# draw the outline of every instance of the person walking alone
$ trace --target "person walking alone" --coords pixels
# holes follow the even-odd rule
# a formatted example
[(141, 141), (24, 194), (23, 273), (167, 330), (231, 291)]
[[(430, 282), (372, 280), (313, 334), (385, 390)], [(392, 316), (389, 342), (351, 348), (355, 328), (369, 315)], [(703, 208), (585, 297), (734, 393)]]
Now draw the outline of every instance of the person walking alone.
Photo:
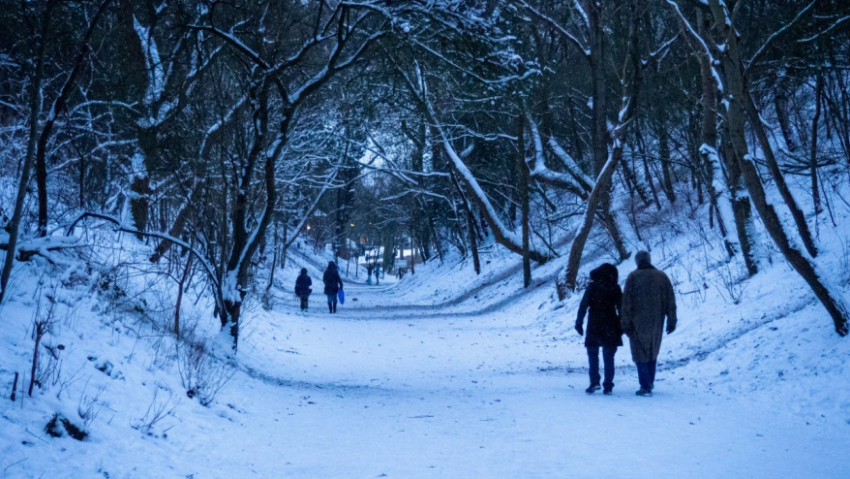
[(343, 284), (340, 277), (337, 266), (333, 261), (330, 261), (323, 275), (324, 293), (327, 296), (329, 312), (332, 313), (336, 313), (338, 299), (337, 296), (339, 292), (343, 287)]
[(308, 275), (307, 268), (302, 268), (296, 282), (295, 293), (300, 299), (300, 307), (302, 312), (308, 312), (309, 296), (312, 292), (311, 285), (312, 287), (312, 280)]
[(589, 309), (585, 346), (587, 350), (589, 365), (590, 386), (586, 389), (586, 393), (591, 394), (600, 389), (599, 357), (599, 350), (602, 349), (604, 366), (603, 394), (608, 395), (612, 394), (614, 373), (614, 357), (618, 347), (623, 345), (621, 337), (622, 333), (619, 314), (622, 296), (622, 292), (618, 283), (618, 270), (614, 265), (606, 263), (590, 272), (591, 283), (585, 291), (580, 304), (575, 328), (579, 335), (584, 335), (583, 320)]
[(636, 254), (637, 269), (629, 274), (624, 287), (621, 314), (621, 329), (628, 336), (633, 360), (636, 364), (641, 388), (635, 394), (639, 396), (651, 397), (655, 379), (656, 367), (664, 330), (664, 322), (666, 317), (666, 330), (668, 334), (673, 333), (677, 325), (676, 306), (673, 287), (667, 275), (653, 266), (649, 252), (641, 251)]

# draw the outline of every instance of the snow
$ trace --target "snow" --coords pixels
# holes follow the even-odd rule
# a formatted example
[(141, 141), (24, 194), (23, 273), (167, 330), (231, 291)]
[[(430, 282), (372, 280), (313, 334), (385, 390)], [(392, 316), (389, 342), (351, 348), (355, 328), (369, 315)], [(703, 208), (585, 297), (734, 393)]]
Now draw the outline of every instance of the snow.
[[(580, 294), (559, 303), (552, 283), (567, 261), (563, 257), (534, 268), (532, 287), (523, 289), (519, 256), (482, 243), (482, 275), (475, 274), (469, 261), (450, 251), (443, 264), (427, 262), (398, 282), (388, 274), (378, 286), (364, 286), (365, 275), (343, 277), (348, 300), (336, 316), (326, 313), (320, 280), (327, 253), (311, 254), (307, 245), (291, 247), (285, 269), (276, 273), (274, 309), (266, 311), (246, 302), (234, 371), (223, 355), (214, 363), (234, 375), (207, 407), (186, 395), (186, 346), (178, 347), (168, 330), (174, 281), (165, 275), (151, 279), (78, 264), (64, 270), (37, 262), (17, 267), (10, 299), (0, 311), (0, 467), (5, 477), (358, 477), (440, 478), (445, 477), (754, 477), (836, 478), (850, 475), (846, 452), (850, 443), (849, 341), (835, 334), (830, 320), (803, 281), (775, 253), (759, 275), (739, 283), (742, 261), (727, 262), (718, 234), (696, 220), (660, 221), (647, 232), (656, 265), (670, 275), (677, 293), (680, 327), (663, 341), (654, 398), (636, 398), (637, 378), (626, 347), (618, 350), (614, 395), (586, 395), (587, 363), (581, 338), (572, 330)], [(14, 371), (29, 377), (33, 343), (30, 327), (38, 306), (38, 287), (56, 297), (55, 324), (43, 341), (54, 348), (60, 345), (61, 374), (28, 397), (19, 383), (17, 401), (9, 401)], [(206, 295), (192, 305), (202, 286), (199, 280), (187, 292), (182, 320), (214, 351), (219, 328)], [(846, 229), (822, 230), (823, 268), (844, 292), (850, 280), (842, 250)], [(86, 441), (46, 436), (43, 427), (57, 411), (90, 433)], [(299, 315), (291, 284), (300, 267), (307, 267), (314, 281), (310, 312)], [(130, 235), (111, 235), (116, 263), (130, 263), (148, 254)], [(584, 272), (608, 259), (602, 231), (595, 231), (584, 256)], [(618, 266), (622, 278), (635, 267), (628, 261)], [(836, 219), (847, 225), (847, 213)]]
[(573, 185), (577, 190), (581, 190), (582, 186), (576, 184), (572, 177), (574, 177), (582, 181), (585, 186), (592, 187), (593, 183), (581, 170), (569, 154), (561, 148), (554, 137), (549, 137), (549, 144), (555, 154), (560, 160), (571, 176), (566, 175), (555, 172), (546, 167), (542, 140), (540, 136), (539, 129), (537, 125), (529, 115), (527, 119), (534, 147), (534, 154), (533, 161), (526, 160), (529, 165), (532, 175), (539, 177), (562, 182)]
[[(162, 96), (165, 85), (165, 75), (156, 42), (153, 38), (151, 34), (150, 28), (144, 27), (134, 15), (133, 17), (134, 27), (141, 44), (148, 73), (148, 82), (145, 94), (144, 104), (149, 107), (159, 100)], [(161, 114), (156, 118), (155, 117), (144, 119), (139, 123), (143, 126), (151, 126), (155, 124), (157, 119), (162, 117), (167, 112), (167, 107), (163, 106), (166, 110), (158, 112)]]
[[(586, 58), (591, 57), (591, 50), (585, 46), (583, 42), (553, 19), (545, 15), (524, 1), (522, 1), (521, 5), (533, 13), (533, 15), (541, 19), (546, 23), (553, 27), (556, 31), (571, 41)], [(583, 16), (585, 13), (582, 8), (580, 11)], [(585, 16), (585, 21), (587, 20)]]

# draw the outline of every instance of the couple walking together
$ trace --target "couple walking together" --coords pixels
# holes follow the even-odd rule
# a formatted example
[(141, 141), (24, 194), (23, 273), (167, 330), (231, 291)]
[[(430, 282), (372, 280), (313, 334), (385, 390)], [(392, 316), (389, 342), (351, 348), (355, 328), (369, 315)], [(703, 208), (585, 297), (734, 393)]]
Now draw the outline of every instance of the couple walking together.
[[(339, 274), (337, 265), (331, 260), (323, 275), (324, 293), (327, 298), (329, 313), (336, 313), (338, 300), (340, 293), (343, 289), (343, 284)], [(309, 303), (309, 296), (312, 292), (312, 280), (309, 276), (306, 268), (302, 268), (299, 276), (296, 281), (295, 294), (301, 299), (300, 304), (302, 312), (307, 312)]]
[(590, 275), (591, 282), (581, 300), (575, 327), (579, 335), (584, 335), (583, 320), (589, 309), (585, 346), (588, 352), (590, 383), (586, 393), (592, 393), (600, 389), (599, 350), (603, 353), (604, 371), (603, 394), (611, 394), (614, 384), (614, 356), (618, 347), (623, 345), (622, 333), (629, 338), (632, 357), (637, 366), (640, 388), (635, 394), (647, 397), (652, 396), (657, 360), (664, 330), (665, 316), (667, 321), (666, 330), (669, 335), (675, 330), (677, 319), (673, 287), (667, 275), (653, 266), (649, 252), (641, 251), (636, 256), (637, 269), (629, 274), (622, 292), (618, 283), (618, 271), (615, 266), (606, 263), (593, 270)]

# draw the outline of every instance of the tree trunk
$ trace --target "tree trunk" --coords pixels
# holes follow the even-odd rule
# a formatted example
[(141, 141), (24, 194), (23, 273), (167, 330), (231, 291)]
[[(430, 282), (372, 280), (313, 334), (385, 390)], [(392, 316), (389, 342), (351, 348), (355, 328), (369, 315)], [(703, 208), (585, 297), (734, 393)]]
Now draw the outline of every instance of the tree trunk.
[(610, 136), (608, 132), (607, 117), (605, 66), (605, 36), (603, 28), (602, 11), (603, 6), (597, 2), (585, 2), (589, 25), (591, 79), (592, 83), (592, 107), (591, 118), (592, 128), (591, 133), (593, 166), (594, 176), (599, 177), (608, 159), (608, 143)]
[(744, 106), (750, 119), (750, 123), (755, 133), (765, 157), (767, 164), (782, 198), (789, 209), (796, 224), (798, 232), (808, 253), (813, 257), (817, 257), (818, 251), (815, 245), (814, 240), (804, 214), (800, 208), (787, 185), (774, 155), (773, 148), (769, 141), (760, 115), (746, 84), (746, 79), (742, 78), (741, 84), (744, 88)]
[(23, 162), (13, 214), (7, 228), (9, 236), (8, 248), (5, 256), (3, 269), (0, 275), (0, 302), (1, 304), (7, 291), (8, 283), (15, 260), (18, 238), (24, 203), (35, 156), (36, 147), (38, 136), (38, 118), (40, 114), (42, 95), (42, 85), (46, 44), (46, 38), (49, 28), (52, 10), (56, 2), (55, 0), (49, 0), (42, 19), (42, 29), (39, 41), (38, 53), (35, 71), (31, 81), (30, 106), (30, 129), (26, 155)]
[(827, 274), (819, 269), (814, 261), (806, 256), (799, 249), (792, 246), (783, 225), (775, 211), (774, 207), (767, 202), (764, 190), (754, 164), (749, 159), (745, 159), (741, 165), (743, 174), (748, 188), (768, 232), (786, 259), (807, 283), (821, 302), (833, 320), (836, 332), (841, 336), (848, 335), (848, 318), (850, 318), (850, 309), (835, 287), (826, 283)]
[[(611, 209), (610, 204), (613, 185), (609, 183), (608, 187), (608, 191), (605, 196), (601, 199), (599, 208), (605, 230), (608, 234), (617, 253), (620, 261), (626, 261), (631, 255), (626, 246), (619, 225), (616, 214)], [(620, 154), (622, 157), (622, 150)]]
[(270, 269), (268, 282), (265, 291), (265, 297), (268, 299), (273, 283), (275, 270), (277, 266), (277, 262), (279, 247), (279, 220), (275, 222), (273, 228), (273, 260)]
[[(716, 211), (718, 226), (729, 257), (734, 256), (739, 248), (743, 250), (749, 248), (749, 239), (747, 235), (740, 237), (740, 233), (746, 232), (746, 228), (738, 228), (739, 238), (737, 244), (729, 233), (728, 228), (731, 223), (731, 216), (735, 216), (735, 197), (729, 181), (724, 180), (717, 148), (718, 143), (717, 122), (717, 104), (716, 95), (718, 86), (713, 75), (709, 56), (704, 52), (700, 57), (700, 68), (702, 92), (702, 110), (703, 114), (702, 133), (702, 145), (698, 148), (702, 162), (700, 172), (703, 176), (709, 196), (710, 207), (709, 214)], [(705, 24), (702, 14), (699, 10), (697, 16), (701, 35), (705, 35)], [(754, 275), (755, 262), (752, 270), (748, 262), (748, 271)], [(729, 187), (729, 197), (723, 194), (725, 187)], [(743, 215), (740, 220), (745, 221)], [(743, 213), (744, 209), (738, 212)]]
[(65, 109), (66, 103), (70, 95), (75, 88), (76, 81), (85, 65), (84, 59), (90, 48), (88, 44), (95, 28), (102, 14), (111, 0), (104, 0), (93, 17), (83, 37), (80, 47), (80, 51), (74, 59), (72, 69), (62, 87), (58, 96), (54, 101), (46, 119), (39, 138), (36, 153), (36, 179), (38, 199), (38, 237), (47, 236), (48, 211), (47, 176), (46, 159), (47, 145), (57, 118), (60, 112)]
[[(575, 291), (576, 284), (582, 253), (592, 227), (595, 215), (601, 208), (603, 215), (608, 211), (603, 205), (610, 201), (612, 177), (623, 156), (625, 132), (634, 115), (641, 76), (639, 68), (637, 22), (634, 2), (631, 2), (632, 16), (630, 20), (629, 47), (625, 64), (623, 77), (629, 79), (624, 81), (623, 94), (623, 103), (618, 116), (618, 123), (611, 132), (613, 147), (607, 161), (598, 176), (588, 200), (583, 222), (571, 246), (564, 285), (565, 290)], [(618, 228), (616, 236), (610, 228), (609, 232), (618, 248), (622, 259), (628, 258), (629, 253), (622, 244)], [(616, 218), (609, 212), (607, 222), (616, 227)]]
[(836, 332), (841, 336), (848, 335), (848, 318), (850, 318), (850, 309), (836, 288), (825, 283), (827, 276), (818, 268), (814, 260), (792, 245), (788, 235), (772, 204), (768, 202), (764, 188), (753, 160), (747, 153), (745, 125), (745, 115), (748, 109), (758, 136), (764, 136), (764, 131), (754, 104), (747, 91), (738, 44), (737, 32), (731, 20), (726, 17), (727, 11), (719, 0), (708, 0), (718, 24), (724, 29), (725, 47), (720, 57), (726, 84), (725, 114), (731, 138), (731, 144), (745, 183), (767, 231), (787, 261), (807, 283), (830, 315), (833, 321)]
[(647, 155), (642, 155), (642, 160), (644, 171), (644, 177), (647, 184), (650, 189), (652, 196), (654, 202), (658, 211), (662, 210), (659, 197), (652, 177)]
[(816, 82), (815, 101), (815, 113), (812, 122), (812, 135), (811, 142), (810, 165), (811, 185), (814, 208), (815, 216), (821, 213), (821, 201), (819, 192), (818, 177), (818, 161), (817, 157), (818, 151), (818, 131), (819, 121), (821, 114), (821, 100), (823, 89), (823, 75), (818, 73)]
[(567, 290), (574, 291), (576, 287), (576, 283), (582, 254), (591, 229), (596, 212), (606, 197), (610, 197), (610, 191), (609, 187), (623, 150), (622, 144), (616, 144), (611, 153), (611, 157), (597, 179), (587, 203), (587, 207), (582, 225), (572, 244), (569, 255), (566, 275), (565, 286)]
[[(168, 236), (179, 238), (182, 236), (186, 225), (190, 218), (194, 216), (195, 208), (201, 201), (201, 194), (205, 185), (205, 181), (200, 179), (195, 186), (192, 192), (176, 216), (171, 228), (168, 232)], [(170, 241), (161, 241), (157, 246), (150, 258), (151, 262), (156, 263), (170, 248), (172, 244)], [(139, 204), (140, 210), (137, 214), (146, 216), (146, 207), (141, 211), (142, 204)], [(134, 220), (136, 213), (134, 210)], [(143, 187), (140, 183), (139, 188)]]
[[(180, 329), (180, 316), (182, 299), (185, 286), (190, 274), (194, 257), (190, 252), (182, 277), (178, 284), (178, 290), (175, 307), (174, 328), (175, 335), (178, 341), (181, 339)], [(190, 248), (194, 248), (194, 239), (190, 244)]]
[(640, 183), (638, 178), (634, 171), (624, 157), (620, 162), (621, 169), (622, 168), (624, 177), (626, 181), (637, 194), (644, 206), (649, 206), (651, 202), (643, 187)]
[(780, 128), (788, 150), (793, 153), (797, 150), (797, 143), (794, 138), (794, 135), (788, 113), (788, 97), (787, 93), (788, 87), (788, 81), (784, 72), (774, 73), (774, 106)]
[[(458, 175), (458, 180), (468, 188), (473, 199), (477, 205), (482, 216), (486, 222), (491, 228), (495, 241), (515, 253), (522, 255), (523, 251), (521, 240), (503, 224), (493, 206), (481, 188), (477, 180), (451, 145), (441, 127), (437, 127), (440, 136), (439, 140), (443, 145), (445, 151)], [(530, 249), (529, 254), (532, 261), (542, 264), (551, 259), (546, 255), (534, 249)], [(428, 104), (430, 119), (436, 123), (436, 117), (430, 104)]]
[(81, 210), (85, 209), (85, 197), (84, 193), (85, 189), (85, 182), (86, 166), (85, 155), (81, 155), (79, 163), (79, 207)]
[(524, 114), (519, 114), (517, 121), (517, 132), (518, 136), (517, 143), (517, 161), (516, 165), (519, 182), (518, 192), (521, 204), (522, 249), (523, 252), (522, 257), (524, 287), (527, 288), (531, 285), (531, 268), (529, 226), (530, 207), (529, 178), (529, 169), (525, 159)]
[[(244, 171), (235, 195), (231, 225), (233, 236), (230, 254), (222, 282), (222, 299), (223, 311), (221, 316), (223, 329), (228, 328), (233, 340), (233, 351), (237, 350), (241, 308), (244, 298), (247, 293), (246, 284), (251, 260), (259, 247), (273, 216), (277, 201), (277, 193), (275, 181), (275, 161), (287, 141), (287, 132), (295, 107), (291, 105), (282, 112), (282, 120), (276, 137), (272, 143), (275, 147), (269, 148), (265, 143), (268, 121), (268, 82), (261, 81), (251, 89), (252, 103), (257, 105), (253, 116), (254, 132), (253, 145), (248, 157)], [(255, 166), (261, 157), (265, 160), (264, 176), (265, 196), (265, 206), (254, 230), (248, 234), (246, 221), (248, 210), (246, 193), (250, 187)]]
[(28, 391), (28, 396), (32, 397), (33, 390), (36, 379), (39, 352), (39, 348), (42, 339), (46, 331), (47, 325), (43, 320), (37, 319), (34, 324), (35, 343), (33, 353), (31, 373), (30, 381)]
[(676, 197), (670, 172), (670, 165), (671, 157), (669, 143), (669, 136), (667, 129), (666, 122), (662, 122), (659, 127), (658, 131), (659, 143), (659, 153), (662, 171), (662, 179), (663, 191), (668, 200), (672, 204), (676, 203)]
[(475, 226), (475, 219), (470, 206), (469, 204), (466, 210), (470, 248), (473, 259), (473, 263), (476, 274), (480, 275), (481, 271), (477, 240), (477, 234)]

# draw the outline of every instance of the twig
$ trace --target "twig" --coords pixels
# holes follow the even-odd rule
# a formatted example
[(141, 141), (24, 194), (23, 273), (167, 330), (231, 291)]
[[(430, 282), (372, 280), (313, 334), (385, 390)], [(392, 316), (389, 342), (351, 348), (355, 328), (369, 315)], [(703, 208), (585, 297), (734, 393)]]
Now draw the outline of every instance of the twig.
[(47, 444), (51, 444), (43, 438), (35, 434), (28, 430), (28, 428), (25, 428), (25, 432), (29, 433), (29, 434)]
[(29, 458), (25, 458), (11, 464), (4, 468), (4, 477), (6, 477), (6, 473), (10, 468), (27, 460)]
[(15, 403), (16, 397), (16, 393), (19, 375), (19, 373), (15, 371), (15, 375), (11, 397), (11, 401)]

